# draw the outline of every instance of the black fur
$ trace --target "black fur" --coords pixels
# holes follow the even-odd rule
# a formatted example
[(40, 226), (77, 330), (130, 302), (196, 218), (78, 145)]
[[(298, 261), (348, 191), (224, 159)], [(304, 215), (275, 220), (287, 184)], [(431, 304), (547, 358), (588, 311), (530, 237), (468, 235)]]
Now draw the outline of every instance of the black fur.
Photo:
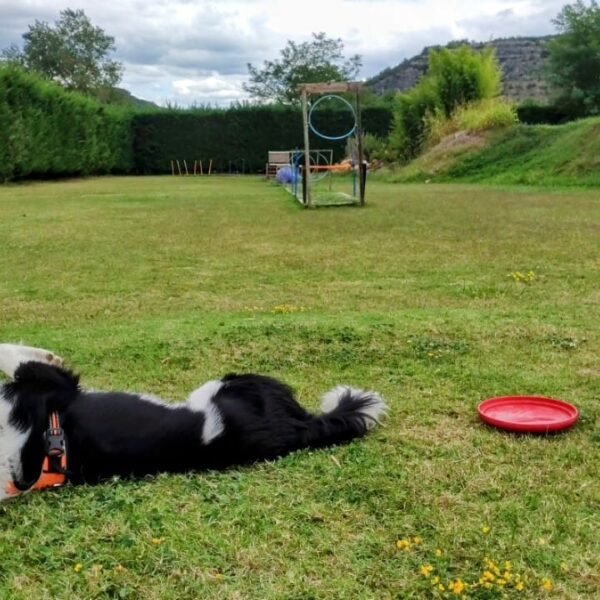
[(376, 416), (386, 406), (376, 394), (349, 390), (341, 393), (336, 407), (328, 413), (314, 415), (306, 411), (296, 400), (290, 388), (277, 380), (255, 374), (228, 375), (221, 380), (222, 385), (211, 401), (219, 412), (223, 431), (208, 443), (203, 442), (202, 435), (207, 413), (193, 409), (187, 404), (170, 405), (149, 401), (140, 395), (116, 392), (87, 392), (79, 388), (79, 378), (66, 369), (36, 362), (19, 365), (13, 382), (4, 385), (4, 395), (12, 403), (11, 420), (21, 431), (32, 430), (22, 451), (23, 477), (14, 482), (18, 489), (25, 490), (32, 486), (39, 476), (44, 455), (43, 436), (51, 411), (58, 411), (65, 434), (68, 457), (68, 479), (73, 483), (95, 483), (114, 476), (137, 477), (160, 472), (183, 472), (208, 469), (220, 469), (279, 457), (303, 448), (316, 448), (346, 442), (365, 434)]

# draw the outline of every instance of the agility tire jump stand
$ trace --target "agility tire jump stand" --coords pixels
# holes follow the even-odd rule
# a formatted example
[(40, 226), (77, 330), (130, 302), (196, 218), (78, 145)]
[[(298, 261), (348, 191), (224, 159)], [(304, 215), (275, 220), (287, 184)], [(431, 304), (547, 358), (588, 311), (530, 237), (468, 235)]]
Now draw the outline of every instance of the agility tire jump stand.
[[(331, 82), (329, 83), (320, 83), (300, 84), (298, 88), (301, 94), (304, 137), (303, 165), (298, 164), (301, 168), (302, 194), (294, 194), (303, 206), (309, 208), (315, 206), (312, 190), (312, 179), (311, 174), (312, 170), (334, 172), (340, 168), (336, 165), (318, 166), (311, 165), (310, 132), (316, 137), (330, 141), (340, 141), (354, 137), (356, 141), (357, 155), (355, 162), (352, 166), (353, 178), (353, 196), (347, 195), (347, 202), (336, 202), (335, 205), (347, 204), (364, 206), (366, 186), (367, 164), (364, 158), (362, 135), (360, 96), (363, 86), (363, 82)], [(337, 135), (328, 135), (318, 130), (313, 123), (313, 113), (320, 103), (327, 100), (333, 100), (339, 102), (349, 109), (355, 119), (351, 128), (347, 131)], [(340, 93), (351, 93), (354, 98), (354, 106), (344, 97), (336, 95)], [(316, 94), (322, 95), (312, 105), (308, 108), (310, 96)], [(292, 162), (292, 169), (297, 166)]]

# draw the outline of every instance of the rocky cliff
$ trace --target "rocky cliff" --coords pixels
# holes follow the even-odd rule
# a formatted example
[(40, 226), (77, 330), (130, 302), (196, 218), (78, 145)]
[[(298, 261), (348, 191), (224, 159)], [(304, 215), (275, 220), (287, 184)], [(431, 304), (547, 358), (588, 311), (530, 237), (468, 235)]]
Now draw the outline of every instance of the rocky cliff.
[[(545, 81), (543, 72), (547, 55), (546, 44), (551, 36), (544, 37), (530, 37), (499, 39), (486, 43), (459, 41), (450, 43), (445, 47), (455, 47), (466, 43), (475, 49), (481, 49), (487, 46), (494, 46), (503, 75), (503, 95), (509, 99), (519, 102), (528, 99), (544, 101), (549, 99), (549, 87)], [(426, 71), (430, 46), (420, 54), (404, 61), (395, 67), (386, 69), (368, 81), (367, 85), (374, 91), (381, 94), (390, 91), (405, 91), (411, 88)]]

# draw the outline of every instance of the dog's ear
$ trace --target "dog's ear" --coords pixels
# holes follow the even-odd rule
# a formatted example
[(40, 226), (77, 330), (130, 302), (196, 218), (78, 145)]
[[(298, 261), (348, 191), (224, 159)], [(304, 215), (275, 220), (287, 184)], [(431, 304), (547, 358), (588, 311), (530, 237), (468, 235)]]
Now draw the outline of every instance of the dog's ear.
[(52, 411), (63, 411), (79, 392), (79, 377), (66, 369), (37, 362), (27, 362), (21, 364), (15, 372), (14, 380), (5, 386), (5, 393), (13, 402), (13, 413), (17, 419), (22, 419), (32, 425), (37, 422), (37, 416), (46, 420)]

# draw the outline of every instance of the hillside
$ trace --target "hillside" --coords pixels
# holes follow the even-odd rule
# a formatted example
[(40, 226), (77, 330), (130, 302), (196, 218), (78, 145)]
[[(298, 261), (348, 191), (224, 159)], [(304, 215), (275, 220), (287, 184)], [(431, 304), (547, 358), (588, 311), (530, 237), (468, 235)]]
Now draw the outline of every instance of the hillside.
[(137, 108), (141, 108), (156, 109), (160, 108), (158, 105), (150, 101), (136, 97), (127, 90), (123, 88), (114, 88), (113, 91), (115, 103), (127, 105)]
[(521, 125), (504, 131), (479, 134), (460, 132), (450, 136), (409, 164), (392, 173), (391, 180), (401, 182), (434, 181), (462, 181), (507, 184), (563, 185), (600, 186), (600, 116), (557, 126), (538, 125), (534, 126)]
[[(545, 45), (551, 36), (544, 37), (530, 37), (499, 39), (486, 43), (479, 43), (463, 41), (452, 42), (445, 47), (454, 47), (467, 43), (475, 49), (481, 49), (489, 44), (496, 49), (496, 54), (503, 73), (503, 94), (511, 100), (522, 101), (526, 99), (547, 100), (549, 95), (548, 87), (543, 77), (543, 73), (546, 57)], [(440, 46), (426, 48), (418, 55), (404, 61), (395, 67), (386, 69), (368, 81), (368, 86), (374, 91), (381, 94), (392, 90), (405, 91), (412, 87), (425, 72), (427, 67), (427, 58), (430, 49)]]

